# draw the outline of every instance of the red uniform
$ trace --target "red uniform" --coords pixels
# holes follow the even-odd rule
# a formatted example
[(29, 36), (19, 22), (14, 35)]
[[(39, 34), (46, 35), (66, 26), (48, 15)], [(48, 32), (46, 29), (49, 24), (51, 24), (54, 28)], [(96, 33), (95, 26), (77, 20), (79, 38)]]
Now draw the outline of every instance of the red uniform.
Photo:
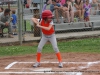
[[(49, 30), (42, 29), (43, 34), (48, 35), (52, 35), (54, 32), (54, 27), (52, 26), (53, 27)], [(49, 27), (50, 23), (46, 23), (46, 25), (43, 19), (41, 22), (41, 26)]]

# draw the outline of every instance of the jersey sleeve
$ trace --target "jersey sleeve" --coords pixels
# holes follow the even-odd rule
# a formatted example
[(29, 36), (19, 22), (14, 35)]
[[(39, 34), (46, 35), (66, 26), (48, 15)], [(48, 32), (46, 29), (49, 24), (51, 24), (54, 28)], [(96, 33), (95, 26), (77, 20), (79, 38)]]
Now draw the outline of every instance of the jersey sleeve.
[(50, 25), (54, 25), (53, 20), (52, 22), (51, 20)]
[(39, 23), (40, 24), (42, 20), (43, 19), (37, 19)]
[[(53, 20), (52, 22), (51, 20), (50, 25), (54, 25)], [(39, 20), (41, 24), (42, 18), (41, 20), (41, 22), (39, 18), (38, 21), (39, 23)]]

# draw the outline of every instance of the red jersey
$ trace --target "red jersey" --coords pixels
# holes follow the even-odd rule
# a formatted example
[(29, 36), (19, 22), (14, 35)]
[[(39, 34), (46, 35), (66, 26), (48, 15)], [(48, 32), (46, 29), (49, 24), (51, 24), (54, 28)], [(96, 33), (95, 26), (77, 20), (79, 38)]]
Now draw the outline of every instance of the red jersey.
[[(42, 29), (43, 34), (48, 35), (52, 35), (54, 32), (54, 27), (52, 26), (50, 30), (48, 30)], [(46, 25), (44, 20), (41, 21), (41, 26), (48, 27), (49, 27), (50, 23), (46, 23)]]

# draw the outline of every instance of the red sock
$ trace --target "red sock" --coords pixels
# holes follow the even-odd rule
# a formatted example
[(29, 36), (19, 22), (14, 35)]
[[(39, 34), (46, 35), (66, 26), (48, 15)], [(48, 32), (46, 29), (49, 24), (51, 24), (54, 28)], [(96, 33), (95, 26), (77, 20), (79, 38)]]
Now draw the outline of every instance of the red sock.
[(62, 62), (62, 60), (60, 52), (56, 53), (56, 55), (58, 59), (59, 62)]
[(41, 53), (37, 53), (37, 62), (40, 62)]

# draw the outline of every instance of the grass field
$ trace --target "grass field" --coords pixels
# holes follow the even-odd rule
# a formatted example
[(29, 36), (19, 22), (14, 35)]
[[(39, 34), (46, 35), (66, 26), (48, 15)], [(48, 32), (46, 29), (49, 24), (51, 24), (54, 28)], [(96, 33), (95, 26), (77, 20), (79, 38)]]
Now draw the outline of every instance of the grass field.
[[(79, 40), (68, 41), (62, 42), (58, 42), (58, 46), (61, 52), (78, 52), (85, 53), (83, 52), (90, 53), (100, 53), (100, 38), (93, 38), (89, 39), (85, 39)], [(26, 45), (24, 46), (25, 45), (21, 46), (10, 46), (0, 47), (0, 56), (3, 56), (1, 57), (6, 56), (14, 56), (21, 55), (32, 54), (36, 53), (37, 49), (37, 45), (31, 46), (33, 45), (29, 46), (28, 43), (26, 47)], [(50, 53), (54, 52), (52, 48), (51, 44), (46, 44), (43, 49), (43, 53)]]

